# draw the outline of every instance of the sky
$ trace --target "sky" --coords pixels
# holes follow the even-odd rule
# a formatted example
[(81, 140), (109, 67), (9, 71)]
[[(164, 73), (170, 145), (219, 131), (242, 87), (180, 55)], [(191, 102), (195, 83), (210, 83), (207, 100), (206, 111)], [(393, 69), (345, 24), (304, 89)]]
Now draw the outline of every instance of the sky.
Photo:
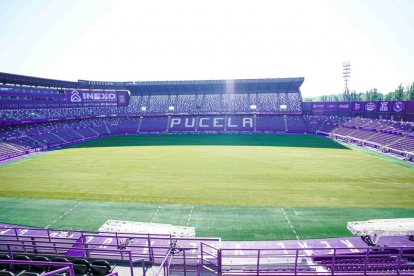
[(73, 81), (80, 79), (105, 81), (191, 80), (214, 79), (232, 79), (305, 77), (301, 90), (303, 96), (307, 97), (343, 93), (342, 62), (351, 62), (350, 90), (363, 91), (376, 88), (383, 93), (391, 92), (401, 83), (405, 85), (414, 81), (414, 0), (255, 0), (250, 1), (238, 0), (165, 0), (140, 1), (136, 0), (61, 0), (57, 1), (35, 0), (0, 0), (0, 72), (4, 72)]

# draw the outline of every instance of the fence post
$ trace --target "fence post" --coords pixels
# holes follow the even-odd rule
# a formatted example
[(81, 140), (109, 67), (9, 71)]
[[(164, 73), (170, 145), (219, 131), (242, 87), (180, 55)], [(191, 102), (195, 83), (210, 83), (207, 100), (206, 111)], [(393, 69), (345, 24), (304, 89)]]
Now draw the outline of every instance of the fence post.
[(366, 274), (367, 270), (368, 257), (369, 253), (369, 248), (367, 248), (365, 256), (364, 267), (364, 275), (368, 275)]
[(203, 242), (201, 242), (201, 268), (205, 267), (204, 266), (203, 257)]
[(218, 262), (217, 260), (218, 266), (218, 275), (221, 275), (222, 269), (222, 254), (221, 249), (218, 249), (217, 254)]
[(74, 267), (72, 263), (69, 267), (70, 272), (69, 270), (69, 272), (70, 276), (75, 276)]
[(403, 252), (403, 248), (400, 248), (398, 257), (397, 270), (397, 275), (401, 275), (400, 274), (401, 260)]
[(183, 250), (183, 257), (184, 271), (184, 276), (186, 276), (186, 250)]
[(46, 229), (48, 237), (49, 243), (51, 243), (50, 230), (48, 229)]
[(196, 270), (197, 272), (196, 271), (196, 276), (201, 276), (200, 264), (200, 260), (197, 260)]
[(294, 268), (295, 275), (297, 275), (297, 271), (298, 261), (298, 257), (299, 249), (296, 249), (295, 262), (295, 270)]
[[(134, 275), (133, 264), (131, 253), (131, 251), (128, 251), (128, 255), (130, 266), (131, 276), (132, 276)], [(145, 270), (143, 274), (145, 276)]]

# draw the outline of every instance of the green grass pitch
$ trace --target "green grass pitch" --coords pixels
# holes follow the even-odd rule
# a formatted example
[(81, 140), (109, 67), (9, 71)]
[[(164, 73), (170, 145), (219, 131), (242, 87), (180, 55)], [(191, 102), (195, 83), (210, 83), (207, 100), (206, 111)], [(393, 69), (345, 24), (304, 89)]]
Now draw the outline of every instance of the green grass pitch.
[[(346, 221), (380, 218), (414, 217), (414, 167), (401, 161), (350, 148), (323, 137), (304, 135), (240, 135), (158, 135), (111, 137), (84, 143), (77, 146), (41, 154), (4, 165), (0, 167), (0, 221), (25, 225), (56, 228), (70, 228), (95, 230), (108, 219), (118, 219), (194, 226), (198, 236), (219, 236), (227, 240), (254, 240), (332, 237), (349, 235), (346, 229)], [(289, 218), (299, 237), (294, 235), (286, 219)]]

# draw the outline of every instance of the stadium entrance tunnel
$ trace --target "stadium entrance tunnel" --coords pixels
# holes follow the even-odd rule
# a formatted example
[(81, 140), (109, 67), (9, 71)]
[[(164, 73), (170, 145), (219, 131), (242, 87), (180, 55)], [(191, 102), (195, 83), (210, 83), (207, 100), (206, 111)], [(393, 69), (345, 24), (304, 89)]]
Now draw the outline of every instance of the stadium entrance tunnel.
[(280, 134), (166, 134), (150, 134), (148, 135), (137, 135), (115, 136), (106, 137), (89, 141), (71, 146), (71, 147), (82, 148), (111, 147), (146, 146), (235, 146), (260, 146), (283, 147), (323, 148), (332, 149), (339, 149), (350, 150), (348, 148), (339, 143), (325, 137), (312, 135)]

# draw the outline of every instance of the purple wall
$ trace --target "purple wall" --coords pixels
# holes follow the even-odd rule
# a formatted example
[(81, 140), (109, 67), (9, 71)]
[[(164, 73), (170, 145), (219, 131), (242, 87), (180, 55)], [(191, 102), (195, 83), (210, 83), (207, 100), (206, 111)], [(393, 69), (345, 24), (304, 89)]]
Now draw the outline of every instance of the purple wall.
[(284, 118), (281, 116), (257, 116), (256, 121), (256, 130), (259, 131), (284, 132), (285, 131), (285, 127)]
[(139, 130), (140, 133), (154, 133), (165, 132), (167, 128), (168, 122), (168, 117), (144, 117), (142, 120)]

